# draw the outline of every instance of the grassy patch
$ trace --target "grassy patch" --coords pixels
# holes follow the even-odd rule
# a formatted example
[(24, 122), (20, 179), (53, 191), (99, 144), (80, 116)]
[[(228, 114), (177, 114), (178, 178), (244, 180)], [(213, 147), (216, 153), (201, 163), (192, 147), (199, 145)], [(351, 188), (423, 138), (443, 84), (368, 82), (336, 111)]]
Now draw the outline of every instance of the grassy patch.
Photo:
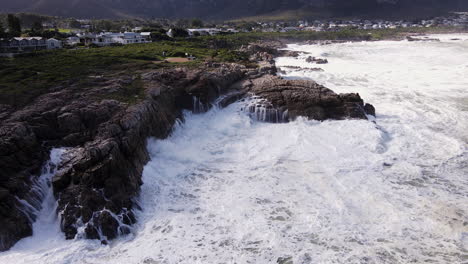
[[(67, 34), (72, 32), (72, 29), (62, 28), (58, 28), (58, 32), (61, 33), (65, 33)], [(51, 31), (55, 31), (55, 29), (47, 29), (45, 30)]]
[(142, 99), (144, 98), (144, 91), (145, 93), (144, 83), (141, 79), (141, 75), (138, 75), (131, 83), (123, 85), (118, 91), (111, 93), (101, 97), (101, 99), (112, 99), (120, 101), (126, 103), (130, 104), (134, 104), (138, 102)]
[(414, 28), (380, 29), (367, 30), (348, 28), (342, 29), (339, 31), (327, 31), (319, 32), (309, 31), (277, 32), (259, 32), (241, 33), (233, 35), (219, 36), (214, 37), (219, 43), (223, 42), (227, 43), (231, 46), (238, 46), (260, 40), (287, 40), (288, 42), (314, 40), (376, 40), (397, 38), (409, 33), (411, 34), (428, 33), (447, 33), (467, 31), (466, 29), (450, 27), (438, 27), (422, 28), (416, 27)]
[[(103, 74), (110, 72), (126, 70), (130, 73), (134, 71), (145, 69), (155, 69), (163, 67), (172, 67), (185, 65), (189, 66), (195, 66), (206, 58), (213, 58), (219, 61), (236, 61), (239, 57), (234, 50), (220, 49), (211, 49), (202, 39), (195, 41), (185, 41), (161, 42), (144, 44), (73, 50), (42, 51), (23, 55), (13, 58), (0, 58), (0, 104), (7, 104), (16, 107), (21, 107), (30, 102), (40, 95), (47, 92), (54, 87), (83, 79), (90, 75)], [(199, 59), (186, 63), (167, 63), (155, 64), (154, 61), (160, 61), (164, 59), (163, 52), (169, 57), (185, 56), (187, 52)]]

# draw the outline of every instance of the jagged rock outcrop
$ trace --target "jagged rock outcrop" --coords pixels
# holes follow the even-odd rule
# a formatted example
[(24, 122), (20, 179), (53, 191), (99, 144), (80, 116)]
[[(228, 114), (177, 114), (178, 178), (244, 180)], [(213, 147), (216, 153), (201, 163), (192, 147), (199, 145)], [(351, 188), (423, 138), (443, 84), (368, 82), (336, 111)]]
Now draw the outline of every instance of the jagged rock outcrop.
[(56, 92), (43, 95), (32, 104), (16, 112), (6, 107), (9, 112), (2, 112), (4, 118), (0, 127), (0, 196), (0, 250), (6, 250), (20, 239), (32, 234), (32, 223), (35, 219), (35, 211), (40, 209), (42, 197), (30, 192), (51, 147), (68, 147), (58, 172), (52, 180), (54, 192), (58, 200), (58, 211), (61, 215), (61, 226), (67, 238), (74, 238), (78, 233), (79, 228), (84, 229), (83, 237), (95, 239), (112, 239), (121, 233), (128, 233), (130, 225), (136, 221), (132, 211), (135, 205), (134, 200), (140, 188), (142, 170), (149, 158), (146, 148), (147, 137), (165, 138), (170, 132), (176, 119), (182, 119), (182, 109), (194, 109), (194, 98), (208, 109), (209, 104), (233, 83), (244, 77), (246, 68), (238, 65), (220, 65), (219, 67), (198, 70), (176, 69), (142, 73), (140, 78), (144, 85), (145, 96), (134, 105), (104, 98), (113, 94), (134, 81), (134, 77), (125, 76), (96, 80), (88, 83), (86, 88), (76, 85), (68, 87), (59, 87)]
[[(274, 123), (287, 122), (301, 116), (317, 120), (354, 118), (367, 119), (367, 115), (375, 115), (375, 110), (373, 106), (365, 103), (358, 94), (336, 94), (331, 90), (310, 80), (285, 80), (271, 74), (265, 74), (258, 76), (254, 76), (237, 84), (234, 89), (249, 93), (257, 98), (247, 107), (251, 115), (255, 119)], [(272, 42), (256, 43), (240, 49), (250, 55), (252, 60), (258, 61), (260, 65), (266, 65), (275, 69), (273, 73), (277, 72), (274, 60), (269, 60), (270, 57), (281, 56), (286, 56), (297, 57), (300, 53), (279, 49), (285, 47), (284, 43), (280, 41), (270, 41)], [(328, 63), (328, 60), (310, 56), (305, 60), (310, 63), (323, 64)], [(323, 71), (319, 68), (304, 68), (310, 70)]]
[(287, 46), (285, 41), (276, 40), (278, 41), (265, 41), (253, 43), (249, 45), (241, 47), (239, 51), (247, 53), (251, 58), (252, 61), (267, 60), (271, 60), (275, 57), (298, 57), (301, 52), (288, 50), (285, 49)]
[(326, 59), (318, 58), (311, 56), (310, 56), (306, 58), (306, 62), (309, 63), (324, 64), (328, 64), (328, 60)]
[(259, 78), (243, 81), (240, 85), (242, 89), (260, 98), (250, 106), (250, 112), (260, 115), (262, 120), (272, 122), (286, 122), (294, 119), (300, 116), (318, 120), (334, 119), (339, 120), (348, 118), (367, 119), (366, 114), (375, 115), (375, 110), (373, 106), (365, 103), (358, 94), (336, 94), (331, 90), (310, 80), (286, 80), (276, 76), (266, 75)]
[(146, 100), (139, 104), (132, 106), (117, 114), (105, 124), (101, 126), (94, 140), (86, 143), (83, 147), (75, 148), (69, 158), (63, 163), (63, 167), (53, 180), (54, 190), (59, 196), (59, 209), (62, 213), (62, 228), (68, 238), (74, 238), (80, 225), (84, 225), (86, 238), (97, 239), (114, 239), (117, 235), (128, 233), (132, 224), (136, 221), (133, 211), (135, 204), (133, 200), (137, 195), (140, 188), (142, 171), (149, 158), (146, 148), (147, 137), (165, 138), (169, 135), (176, 120), (182, 118), (182, 109), (194, 109), (194, 97), (200, 104), (207, 105), (221, 94), (226, 87), (243, 77), (243, 73), (240, 67), (234, 66), (230, 67), (224, 66), (214, 71), (197, 71), (177, 70), (147, 73), (141, 76), (148, 88)]
[(47, 154), (51, 146), (71, 147), (81, 145), (95, 137), (100, 125), (110, 120), (114, 114), (125, 109), (124, 104), (111, 100), (99, 100), (93, 96), (99, 95), (98, 89), (87, 89), (83, 90), (75, 85), (37, 98), (35, 103), (19, 111), (14, 112), (2, 121), (0, 143), (0, 161), (2, 169), (0, 173), (0, 188), (6, 190), (4, 196), (0, 201), (0, 227), (0, 250), (7, 249), (20, 239), (32, 234), (32, 223), (36, 217), (37, 210), (41, 209), (42, 198), (34, 186), (37, 181), (40, 170), (46, 161)]
[(278, 73), (285, 74), (287, 74), (287, 71), (285, 70), (294, 71), (306, 71), (323, 72), (324, 70), (324, 69), (317, 67), (309, 67), (291, 66), (281, 66), (278, 71)]
[(39, 173), (45, 154), (41, 149), (41, 145), (36, 136), (30, 127), (20, 122), (11, 122), (13, 123), (3, 124), (0, 128), (0, 234), (0, 251), (10, 248), (20, 238), (32, 235), (32, 229), (31, 222), (34, 221), (34, 214), (29, 214), (23, 210), (23, 206), (22, 201), (28, 201), (32, 208), (29, 210), (37, 210), (41, 206), (35, 202), (37, 199), (34, 194), (31, 195), (31, 186), (34, 180), (31, 176)]
[[(49, 151), (53, 147), (67, 147), (62, 162), (52, 180), (53, 191), (58, 201), (57, 213), (61, 214), (61, 227), (67, 238), (72, 239), (78, 235), (92, 239), (100, 239), (103, 243), (129, 231), (136, 220), (133, 210), (138, 206), (135, 202), (140, 189), (142, 171), (149, 158), (145, 143), (149, 137), (164, 138), (169, 135), (177, 119), (183, 119), (182, 111), (188, 109), (197, 112), (207, 111), (215, 100), (219, 106), (224, 107), (240, 99), (253, 96), (252, 105), (248, 106), (259, 120), (270, 122), (286, 122), (300, 116), (319, 120), (353, 118), (366, 118), (366, 114), (376, 113), (371, 105), (365, 105), (358, 94), (338, 94), (312, 81), (284, 80), (273, 75), (276, 71), (275, 62), (265, 55), (266, 61), (260, 58), (264, 67), (252, 68), (234, 64), (211, 64), (196, 70), (184, 69), (167, 69), (142, 72), (137, 76), (116, 75), (112, 78), (98, 77), (87, 83), (60, 87), (53, 92), (39, 97), (34, 103), (16, 112), (8, 107), (0, 107), (0, 167), (0, 251), (8, 249), (21, 238), (31, 235), (35, 212), (40, 209), (42, 196), (32, 190)], [(136, 82), (142, 85), (141, 92), (129, 95), (125, 87)]]
[(425, 42), (429, 41), (430, 42), (440, 42), (440, 39), (434, 38), (425, 37), (421, 36), (417, 37), (419, 36), (407, 36), (406, 39), (411, 42), (418, 41)]
[[(132, 211), (134, 205), (133, 200), (138, 193), (141, 183), (141, 176), (143, 168), (149, 158), (145, 147), (147, 138), (151, 136), (163, 138), (169, 134), (176, 119), (181, 117), (180, 109), (175, 108), (170, 94), (162, 93), (157, 100), (146, 100), (142, 103), (128, 108), (122, 111), (118, 111), (106, 122), (101, 124), (95, 137), (90, 141), (81, 146), (72, 149), (68, 151), (58, 173), (53, 178), (53, 187), (59, 203), (58, 209), (62, 214), (62, 229), (69, 240), (77, 235), (78, 229), (83, 226), (86, 238), (106, 240), (115, 238), (119, 234), (124, 234), (130, 232), (130, 225), (136, 221)], [(155, 94), (154, 90), (148, 92)]]
[(298, 57), (300, 52), (294, 51), (284, 50), (280, 49), (286, 47), (284, 43), (280, 41), (267, 41), (269, 42), (256, 43), (241, 47), (239, 51), (245, 53), (249, 56), (249, 60), (258, 63), (258, 72), (261, 74), (266, 74), (275, 75), (278, 71), (276, 67), (274, 58), (279, 56)]

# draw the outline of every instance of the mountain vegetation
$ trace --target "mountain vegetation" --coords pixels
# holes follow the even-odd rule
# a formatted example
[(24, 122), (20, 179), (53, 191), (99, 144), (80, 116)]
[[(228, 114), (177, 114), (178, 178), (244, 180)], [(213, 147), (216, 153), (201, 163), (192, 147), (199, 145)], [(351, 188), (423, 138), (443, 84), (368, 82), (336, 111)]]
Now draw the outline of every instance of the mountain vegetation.
[(9, 14), (7, 18), (8, 24), (8, 31), (10, 36), (14, 37), (18, 37), (20, 36), (22, 31), (20, 19), (17, 17), (11, 14)]
[(262, 16), (278, 16), (284, 19), (284, 13), (293, 12), (300, 12), (303, 18), (308, 18), (328, 16), (341, 16), (345, 17), (356, 16), (385, 16), (389, 17), (410, 16), (430, 16), (453, 10), (468, 8), (468, 2), (464, 0), (258, 0), (254, 1), (248, 0), (160, 0), (77, 0), (73, 1), (51, 0), (18, 0), (16, 1), (8, 1), (0, 6), (0, 12), (32, 12), (66, 17), (87, 18), (132, 18), (139, 17), (152, 18), (156, 17), (171, 18), (197, 18), (221, 20)]

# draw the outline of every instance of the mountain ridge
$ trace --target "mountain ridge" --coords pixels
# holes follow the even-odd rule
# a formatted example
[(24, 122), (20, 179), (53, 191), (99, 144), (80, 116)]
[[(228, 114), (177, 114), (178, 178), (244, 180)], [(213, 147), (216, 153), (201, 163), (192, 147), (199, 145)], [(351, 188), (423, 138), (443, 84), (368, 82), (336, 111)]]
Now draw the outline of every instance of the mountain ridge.
[(152, 18), (198, 18), (216, 20), (238, 19), (244, 17), (252, 17), (293, 10), (314, 10), (310, 13), (322, 13), (337, 17), (363, 17), (375, 15), (380, 16), (392, 16), (396, 17), (400, 14), (404, 15), (429, 16), (447, 11), (464, 9), (468, 9), (468, 1), (458, 0), (335, 0), (240, 0), (236, 1), (224, 0), (75, 0), (71, 1), (53, 0), (19, 0), (15, 1), (5, 0), (0, 0), (0, 12), (28, 12), (65, 17), (86, 18), (127, 18), (131, 17)]

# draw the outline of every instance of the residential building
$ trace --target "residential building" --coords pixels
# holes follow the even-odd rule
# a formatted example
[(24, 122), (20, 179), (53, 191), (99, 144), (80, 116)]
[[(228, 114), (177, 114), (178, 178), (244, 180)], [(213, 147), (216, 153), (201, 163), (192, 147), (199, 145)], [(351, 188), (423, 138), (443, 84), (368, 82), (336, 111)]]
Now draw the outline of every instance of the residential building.
[(187, 29), (189, 36), (194, 36), (198, 34), (199, 35), (216, 35), (222, 32), (222, 30), (221, 29), (213, 28), (202, 28), (200, 29)]
[(5, 39), (1, 41), (0, 42), (0, 48), (1, 52), (15, 52), (30, 51), (47, 49), (47, 44), (46, 39), (45, 39), (41, 37), (14, 37), (16, 38), (9, 39)]
[(113, 38), (117, 41), (119, 41), (123, 44), (128, 44), (143, 43), (147, 43), (152, 42), (146, 38), (151, 35), (150, 34), (149, 32), (144, 32), (146, 33), (143, 36), (142, 33), (126, 32), (124, 33), (120, 33), (120, 35), (117, 35)]
[(71, 36), (73, 37), (68, 37), (66, 41), (67, 44), (71, 46), (76, 45), (80, 43), (80, 38), (76, 36)]
[(148, 42), (152, 42), (151, 33), (152, 32), (142, 32), (140, 33), (142, 37), (143, 38)]
[(47, 45), (47, 49), (58, 49), (62, 48), (62, 41), (52, 38), (48, 39), (47, 39), (46, 43)]
[(190, 37), (194, 36), (199, 35), (203, 36), (206, 35), (214, 35), (230, 33), (238, 33), (238, 31), (234, 29), (230, 28), (203, 28), (199, 29), (187, 29), (188, 32)]
[(120, 44), (124, 45), (128, 44), (147, 43), (151, 42), (151, 32), (146, 32), (138, 33), (132, 32), (116, 33), (104, 32), (106, 33), (93, 34), (91, 33), (77, 34), (77, 36), (80, 40), (80, 42), (86, 45), (90, 45), (92, 44), (100, 46), (108, 46), (116, 44)]
[(24, 52), (40, 50), (49, 49), (57, 49), (62, 48), (62, 41), (56, 39), (50, 38), (52, 39), (47, 39), (40, 37), (16, 37), (11, 39), (4, 39), (0, 40), (0, 52), (16, 53), (17, 52)]
[(301, 29), (297, 27), (285, 27), (279, 32), (289, 32), (300, 31)]

